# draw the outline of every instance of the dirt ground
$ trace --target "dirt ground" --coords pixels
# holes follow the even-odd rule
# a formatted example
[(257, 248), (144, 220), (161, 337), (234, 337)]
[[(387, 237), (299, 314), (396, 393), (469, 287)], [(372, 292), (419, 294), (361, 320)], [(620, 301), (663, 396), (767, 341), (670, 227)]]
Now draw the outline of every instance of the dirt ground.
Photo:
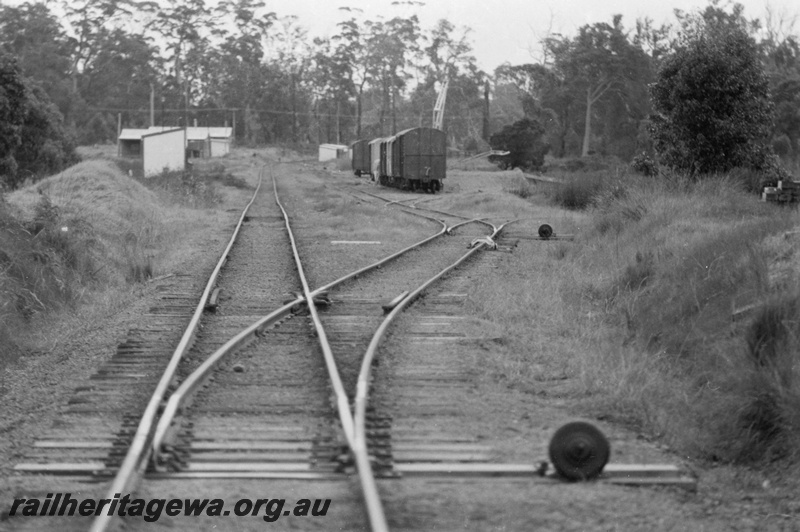
[[(601, 482), (571, 484), (536, 477), (521, 479), (381, 479), (379, 486), (393, 530), (561, 530), (624, 531), (630, 530), (693, 531), (753, 530), (800, 531), (800, 492), (797, 481), (782, 476), (779, 470), (762, 471), (692, 462), (633, 430), (601, 420), (591, 420), (607, 434), (612, 446), (611, 463), (680, 465), (697, 478), (697, 490), (666, 487), (624, 487)], [(0, 530), (81, 530), (89, 523), (81, 518), (9, 518), (8, 511), (14, 497), (39, 496), (61, 489), (58, 479), (17, 476), (12, 470), (15, 456), (58, 417), (59, 410), (75, 387), (90, 376), (94, 366), (114, 353), (115, 346), (156, 298), (156, 281), (136, 287), (114, 313), (84, 321), (78, 317), (51, 325), (64, 335), (50, 350), (22, 360), (5, 371), (0, 412)], [(535, 463), (546, 458), (548, 440), (556, 428), (567, 421), (583, 417), (577, 405), (586, 399), (571, 396), (569, 379), (553, 378), (531, 383), (529, 387), (511, 387), (495, 372), (486, 370), (488, 357), (509, 356), (501, 342), (488, 342), (463, 356), (459, 362), (477, 375), (472, 395), (462, 398), (473, 419), (462, 431), (493, 447), (500, 463)], [(140, 497), (223, 497), (232, 504), (238, 498), (331, 498), (328, 516), (298, 518), (288, 517), (270, 523), (256, 517), (161, 518), (157, 522), (127, 521), (125, 530), (367, 530), (366, 516), (350, 512), (359, 503), (357, 482), (226, 481), (188, 483), (156, 482)], [(442, 208), (500, 219), (520, 219), (518, 230), (534, 231), (540, 222), (551, 221), (564, 233), (579, 232), (582, 217), (547, 206), (515, 201), (508, 213), (481, 211), (482, 195), (502, 196), (505, 185), (516, 177), (510, 172), (488, 173), (461, 171), (451, 173), (444, 194), (433, 203)], [(186, 241), (175, 269), (198, 276), (205, 272), (225, 243), (224, 232), (202, 225)], [(374, 186), (341, 171), (323, 169), (321, 164), (309, 162), (298, 166), (292, 179), (328, 179), (332, 185), (353, 186), (375, 192)], [(245, 195), (231, 192), (214, 211), (214, 220), (222, 218), (231, 228)], [(250, 151), (227, 161), (234, 174), (252, 182), (256, 174)], [(490, 325), (477, 319), (469, 322), (470, 335), (497, 335)], [(476, 276), (492, 276), (491, 264), (513, 259), (513, 255), (504, 255), (476, 269)], [(545, 362), (541, 373), (558, 374), (559, 361)], [(259, 153), (259, 163), (282, 155), (274, 150)], [(103, 492), (95, 485), (86, 487), (86, 494)], [(504, 278), (497, 282), (518, 283), (519, 278)], [(536, 246), (536, 241), (520, 241), (519, 246)], [(313, 203), (321, 198), (305, 198)]]

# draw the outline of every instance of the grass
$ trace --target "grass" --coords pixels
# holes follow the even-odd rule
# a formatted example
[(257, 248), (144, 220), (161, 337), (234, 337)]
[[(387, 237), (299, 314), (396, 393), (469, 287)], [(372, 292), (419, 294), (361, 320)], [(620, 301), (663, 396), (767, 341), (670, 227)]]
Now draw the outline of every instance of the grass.
[(43, 325), (112, 310), (132, 297), (132, 290), (147, 279), (171, 272), (190, 250), (192, 233), (221, 221), (219, 212), (206, 208), (217, 203), (221, 183), (227, 190), (250, 189), (250, 183), (227, 172), (217, 162), (196, 170), (189, 184), (180, 175), (176, 182), (162, 184), (148, 179), (147, 186), (123, 173), (115, 162), (98, 156), (30, 186), (10, 193), (0, 203), (0, 338), (3, 346), (0, 366), (6, 365), (22, 354), (37, 349), (51, 328)]
[[(768, 462), (781, 458), (800, 463), (800, 378), (797, 361), (800, 350), (800, 285), (797, 274), (800, 258), (797, 237), (784, 238), (784, 233), (800, 224), (798, 212), (764, 204), (743, 190), (740, 178), (721, 176), (698, 182), (683, 179), (623, 178), (612, 187), (600, 187), (587, 204), (583, 231), (575, 242), (521, 248), (500, 271), (500, 276), (514, 280), (503, 285), (488, 281), (470, 298), (478, 314), (505, 327), (510, 348), (494, 362), (499, 374), (519, 386), (562, 374), (569, 377), (571, 392), (582, 412), (624, 423), (663, 440), (684, 455), (728, 462)], [(745, 322), (732, 322), (733, 308), (768, 302)], [(548, 193), (530, 196), (537, 206), (544, 201), (562, 202)], [(513, 189), (507, 191), (509, 203), (517, 195)]]
[(141, 281), (158, 268), (156, 250), (159, 246), (164, 228), (160, 200), (156, 194), (118, 171), (110, 161), (90, 160), (24, 189), (9, 194), (9, 200), (20, 209), (22, 218), (30, 220), (45, 198), (54, 207), (53, 218), (48, 222), (53, 230), (63, 232), (75, 241), (80, 241), (84, 249), (83, 255), (95, 265), (96, 279), (113, 284), (134, 280)]

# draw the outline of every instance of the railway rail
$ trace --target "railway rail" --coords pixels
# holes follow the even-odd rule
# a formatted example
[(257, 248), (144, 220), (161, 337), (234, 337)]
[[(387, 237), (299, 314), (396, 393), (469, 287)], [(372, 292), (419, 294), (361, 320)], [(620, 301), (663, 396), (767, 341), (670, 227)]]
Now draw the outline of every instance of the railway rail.
[[(376, 456), (371, 456), (367, 435), (373, 424), (366, 419), (366, 402), (370, 369), (377, 345), (392, 319), (434, 281), (455, 266), (450, 266), (435, 274), (431, 281), (392, 303), (393, 308), (382, 322), (369, 347), (356, 382), (354, 354), (360, 352), (359, 344), (369, 339), (368, 335), (383, 302), (378, 282), (366, 288), (364, 277), (386, 263), (442, 234), (445, 229), (454, 229), (477, 222), (467, 220), (448, 228), (442, 222), (442, 230), (420, 243), (312, 291), (306, 278), (297, 245), (285, 211), (275, 188), (276, 201), (283, 212), (297, 267), (303, 286), (303, 297), (288, 302), (281, 308), (257, 322), (224, 345), (190, 376), (172, 396), (160, 420), (153, 445), (156, 461), (164, 472), (162, 477), (215, 475), (278, 478), (331, 479), (345, 471), (352, 460), (358, 471), (373, 530), (386, 530), (371, 466)], [(263, 338), (270, 336), (268, 328), (284, 318), (303, 301), (310, 301), (308, 308), (333, 392), (340, 431), (331, 431), (331, 411), (316, 421), (327, 429), (324, 434), (315, 433), (312, 442), (288, 441), (283, 433), (237, 442), (230, 439), (221, 443), (221, 435), (205, 432), (203, 442), (194, 445), (195, 457), (209, 461), (209, 450), (225, 451), (213, 454), (214, 463), (187, 460), (182, 465), (176, 456), (192, 454), (189, 448), (176, 450), (175, 440), (181, 440), (175, 419), (177, 412), (186, 409), (186, 401), (210, 375), (219, 360), (259, 330)], [(296, 418), (290, 423), (274, 413), (261, 423), (274, 427), (298, 426)], [(360, 276), (357, 294), (333, 291), (356, 276)], [(249, 413), (244, 395), (236, 394), (238, 418)], [(298, 460), (291, 450), (312, 450), (314, 459), (309, 462)], [(228, 425), (225, 430), (237, 434), (254, 424), (249, 419), (232, 430)], [(462, 255), (464, 243), (450, 244), (450, 255)], [(405, 265), (406, 278), (418, 278), (421, 268), (409, 268)], [(217, 405), (224, 400), (219, 394), (204, 401), (205, 405)], [(182, 426), (210, 425), (200, 416)], [(302, 331), (295, 329), (290, 337), (294, 342), (304, 342)], [(467, 252), (467, 257), (479, 251), (480, 245)], [(170, 462), (178, 472), (168, 473)], [(355, 385), (356, 395), (346, 392)], [(355, 416), (349, 405), (355, 401)], [(300, 350), (310, 351), (307, 344)], [(419, 261), (409, 261), (411, 267)], [(329, 297), (336, 299), (332, 306)], [(276, 385), (268, 380), (265, 385)], [(323, 309), (316, 309), (320, 302)]]
[[(459, 470), (473, 475), (491, 462), (489, 450), (472, 441), (439, 435), (433, 442), (414, 434), (414, 425), (393, 422), (402, 402), (392, 395), (418, 394), (446, 412), (454, 406), (438, 389), (443, 384), (448, 392), (468, 386), (469, 378), (441, 361), (426, 366), (439, 375), (434, 385), (424, 363), (417, 372), (405, 364), (406, 378), (393, 381), (375, 370), (378, 353), (397, 317), (422, 295), (485, 248), (493, 245), (506, 226), (419, 206), (423, 198), (412, 199), (406, 212), (437, 222), (439, 231), (374, 263), (313, 289), (325, 276), (312, 268), (310, 282), (302, 258), (303, 250), (293, 232), (289, 214), (279, 199), (277, 180), (272, 176), (274, 201), (281, 214), (268, 214), (259, 218), (273, 230), (280, 224), (290, 242), (297, 279), (275, 279), (272, 287), (250, 300), (240, 292), (220, 302), (218, 282), (243, 224), (253, 218), (247, 214), (259, 192), (264, 175), (263, 169), (255, 192), (242, 213), (229, 242), (205, 286), (190, 321), (157, 384), (136, 429), (110, 443), (117, 457), (126, 448), (106, 497), (131, 492), (144, 477), (156, 479), (221, 478), (342, 479), (355, 469), (372, 531), (389, 530), (376, 479)], [(469, 278), (451, 275), (449, 290), (436, 294), (416, 324), (417, 338), (462, 340), (464, 334), (441, 332), (459, 318), (455, 308), (464, 303)], [(437, 267), (423, 267), (407, 255), (439, 238)], [(61, 472), (110, 473), (115, 467), (98, 463), (61, 464)], [(405, 272), (401, 285), (408, 287), (387, 299), (385, 277)], [(275, 303), (265, 300), (291, 285), (295, 295), (276, 309), (264, 314)], [(204, 311), (222, 308), (216, 326), (198, 329)], [(110, 529), (114, 517), (100, 514), (90, 528), (96, 532)], [(202, 362), (188, 352), (198, 338), (206, 342)], [(30, 463), (17, 468), (21, 471), (56, 471), (60, 468)], [(388, 203), (407, 203), (360, 191)], [(535, 471), (519, 469), (505, 473), (529, 475)], [(152, 352), (147, 358), (163, 357), (163, 352)], [(51, 441), (53, 448), (71, 443)], [(458, 231), (459, 239), (442, 238)], [(156, 472), (144, 472), (151, 463)]]
[[(202, 315), (209, 308), (215, 308), (219, 303), (219, 292), (215, 287), (243, 223), (248, 220), (248, 210), (255, 200), (261, 185), (261, 177), (258, 187), (242, 213), (226, 248), (206, 284), (199, 302), (194, 308), (190, 321), (159, 380), (134, 433), (128, 429), (127, 438), (117, 435), (108, 435), (114, 441), (93, 445), (87, 442), (58, 440), (58, 436), (39, 442), (39, 449), (91, 449), (100, 455), (110, 447), (114, 448), (113, 455), (119, 457), (122, 449), (127, 447), (108, 492), (110, 497), (117, 493), (130, 492), (139, 481), (152, 457), (158, 469), (165, 471), (176, 464), (180, 465), (180, 454), (171, 442), (181, 435), (181, 427), (174, 423), (174, 416), (186, 409), (212, 371), (225, 356), (244, 347), (279, 322), (290, 321), (298, 306), (310, 301), (308, 308), (313, 318), (316, 313), (315, 301), (336, 286), (369, 271), (374, 270), (404, 254), (448, 233), (450, 228), (443, 221), (439, 231), (419, 242), (370, 265), (313, 291), (303, 279), (303, 294), (288, 302), (278, 309), (257, 321), (227, 342), (209, 357), (175, 389), (179, 365), (184, 360), (198, 335), (198, 326)], [(357, 444), (355, 423), (349, 406), (350, 400), (337, 373), (336, 363), (328, 346), (322, 347), (336, 395), (341, 431), (348, 448), (355, 450), (356, 461), (363, 472), (369, 461), (365, 454), (363, 417), (358, 434), (361, 443)], [(39, 454), (38, 461), (18, 464), (16, 469), (23, 472), (76, 474), (87, 473), (104, 475), (114, 471), (114, 462), (41, 463), (43, 457)], [(92, 530), (106, 530), (111, 522), (111, 517), (103, 515), (98, 517), (92, 525)], [(142, 352), (131, 344), (121, 346), (118, 355), (125, 356), (130, 353), (139, 359)], [(325, 346), (325, 331), (317, 315), (316, 334)], [(163, 358), (163, 352), (151, 351), (147, 355), (148, 359)], [(330, 460), (336, 456), (336, 445), (328, 446)], [(295, 245), (294, 252), (298, 270), (303, 271)], [(133, 358), (119, 363), (128, 369), (132, 368)], [(120, 369), (119, 365), (106, 368), (106, 376)], [(291, 235), (287, 213), (283, 211), (287, 232)], [(168, 307), (158, 314), (162, 318), (175, 307)], [(275, 197), (279, 207), (283, 210), (275, 188)], [(181, 309), (186, 307), (185, 296), (181, 300)], [(127, 427), (133, 424), (128, 413)], [(157, 367), (152, 365), (147, 368), (151, 373)], [(254, 308), (250, 308), (245, 314), (253, 313)], [(173, 325), (161, 323), (166, 329)], [(363, 387), (363, 379), (358, 386)]]

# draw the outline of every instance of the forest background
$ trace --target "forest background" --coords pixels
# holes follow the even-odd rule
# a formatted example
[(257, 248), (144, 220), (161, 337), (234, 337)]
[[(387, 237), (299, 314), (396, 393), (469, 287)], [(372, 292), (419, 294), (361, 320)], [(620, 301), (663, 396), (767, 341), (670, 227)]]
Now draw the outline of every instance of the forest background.
[(368, 18), (362, 10), (344, 7), (330, 37), (312, 39), (296, 17), (280, 15), (260, 0), (138, 2), (131, 0), (58, 1), (0, 5), (0, 46), (6, 71), (24, 79), (27, 92), (37, 104), (39, 129), (51, 130), (34, 142), (20, 142), (29, 152), (0, 167), (7, 188), (60, 169), (74, 161), (73, 146), (115, 142), (119, 127), (176, 126), (235, 126), (236, 141), (245, 145), (278, 144), (298, 146), (387, 136), (409, 127), (431, 125), (434, 104), (445, 80), (450, 80), (444, 121), (449, 147), (455, 153), (473, 153), (487, 148), (492, 134), (524, 117), (542, 125), (544, 143), (552, 157), (603, 155), (627, 161), (638, 154), (654, 152), (649, 130), (652, 107), (648, 86), (654, 82), (660, 65), (709, 24), (741, 27), (757, 44), (761, 62), (768, 77), (774, 120), (769, 141), (777, 154), (791, 163), (800, 149), (800, 43), (795, 30), (796, 17), (768, 10), (763, 20), (748, 17), (741, 5), (712, 1), (702, 12), (675, 11), (674, 21), (658, 24), (649, 18), (625, 22), (620, 15), (580, 27), (575, 35), (547, 34), (541, 38), (541, 58), (524, 64), (502, 64), (492, 72), (481, 71), (476, 62), (469, 30), (442, 19), (432, 27), (422, 28), (411, 1), (402, 7), (405, 15)]

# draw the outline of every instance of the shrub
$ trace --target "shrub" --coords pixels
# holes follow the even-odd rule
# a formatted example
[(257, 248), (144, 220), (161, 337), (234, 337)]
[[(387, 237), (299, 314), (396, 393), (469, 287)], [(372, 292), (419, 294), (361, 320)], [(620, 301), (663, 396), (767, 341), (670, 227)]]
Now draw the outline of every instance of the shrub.
[(775, 186), (778, 180), (773, 176), (763, 171), (747, 168), (738, 167), (731, 170), (728, 174), (729, 178), (739, 184), (745, 190), (750, 193), (761, 194), (765, 186)]
[(535, 191), (535, 186), (531, 184), (528, 180), (523, 177), (519, 177), (511, 186), (504, 188), (505, 191), (521, 198), (526, 199), (534, 195)]
[(570, 209), (585, 209), (590, 206), (598, 195), (602, 193), (606, 180), (602, 175), (586, 173), (588, 174), (580, 174), (566, 179), (563, 185), (554, 185), (550, 190), (549, 195), (552, 202), (563, 207)]
[(645, 176), (655, 176), (659, 174), (656, 162), (651, 159), (645, 152), (634, 157), (631, 166), (634, 170)]
[(544, 128), (539, 121), (528, 118), (524, 118), (504, 128), (490, 137), (490, 144), (494, 150), (510, 151), (509, 155), (503, 156), (490, 156), (489, 160), (498, 164), (501, 168), (506, 169), (520, 168), (524, 170), (528, 170), (541, 168), (544, 163), (544, 157), (550, 147), (543, 142)]
[(664, 164), (695, 173), (724, 172), (737, 166), (761, 169), (768, 165), (769, 151), (765, 145), (770, 133), (773, 109), (769, 98), (768, 79), (764, 72), (756, 43), (743, 29), (732, 26), (723, 31), (700, 35), (665, 60), (651, 89), (654, 113), (651, 117), (651, 132), (658, 152)]

